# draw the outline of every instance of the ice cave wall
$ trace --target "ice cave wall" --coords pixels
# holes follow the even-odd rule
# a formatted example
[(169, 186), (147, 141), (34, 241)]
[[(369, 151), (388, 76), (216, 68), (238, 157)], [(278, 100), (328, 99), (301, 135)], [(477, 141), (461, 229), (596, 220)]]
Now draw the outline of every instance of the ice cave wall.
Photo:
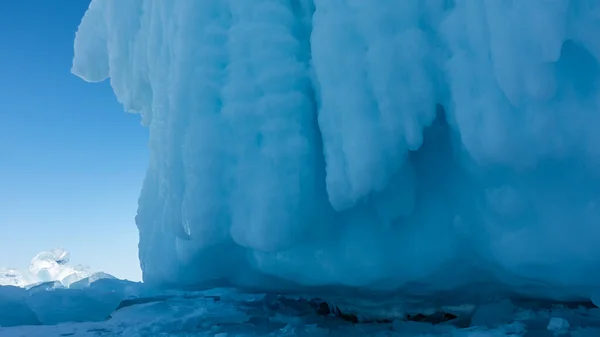
[(273, 287), (286, 281), (305, 286), (342, 285), (372, 289), (402, 289), (436, 292), (485, 281), (503, 288), (547, 297), (588, 298), (595, 296), (600, 280), (600, 94), (600, 3), (595, 0), (369, 0), (93, 0), (76, 34), (73, 73), (92, 83), (109, 78), (117, 98), (128, 111), (139, 112), (150, 133), (151, 160), (139, 202), (140, 256), (145, 282), (183, 286), (210, 283)]

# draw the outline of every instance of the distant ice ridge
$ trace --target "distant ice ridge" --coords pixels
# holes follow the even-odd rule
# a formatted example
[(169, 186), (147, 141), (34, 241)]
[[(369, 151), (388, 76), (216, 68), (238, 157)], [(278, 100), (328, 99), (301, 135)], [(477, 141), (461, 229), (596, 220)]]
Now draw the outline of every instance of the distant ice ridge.
[(140, 255), (145, 283), (182, 286), (216, 284), (271, 288), (306, 286), (398, 292), (403, 298), (436, 296), (436, 300), (450, 302), (502, 292), (564, 300), (587, 300), (598, 297), (600, 274), (600, 44), (600, 2), (593, 0), (516, 1), (454, 0), (253, 0), (176, 0), (93, 0), (76, 34), (73, 73), (92, 83), (110, 78), (115, 94), (126, 110), (139, 112), (149, 128), (151, 159), (139, 202)]
[(63, 249), (58, 248), (48, 251), (43, 251), (38, 254), (32, 259), (28, 270), (24, 271), (13, 269), (0, 269), (0, 285), (8, 285), (20, 287), (25, 287), (41, 283), (58, 281), (62, 286), (67, 287), (74, 283), (84, 279), (90, 278), (95, 279), (99, 277), (104, 278), (104, 277), (115, 278), (110, 275), (105, 273), (93, 273), (89, 267), (78, 265), (72, 266), (68, 265), (70, 258), (70, 253)]

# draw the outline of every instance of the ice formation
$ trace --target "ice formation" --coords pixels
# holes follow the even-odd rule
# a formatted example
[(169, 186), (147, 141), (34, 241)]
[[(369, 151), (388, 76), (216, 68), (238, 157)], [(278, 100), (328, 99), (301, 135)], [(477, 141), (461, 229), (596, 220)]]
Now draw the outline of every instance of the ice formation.
[[(89, 267), (79, 265), (69, 266), (70, 257), (70, 253), (63, 249), (57, 248), (49, 251), (43, 251), (38, 254), (32, 259), (28, 270), (24, 271), (13, 269), (0, 269), (0, 285), (7, 285), (21, 287), (25, 287), (48, 282), (59, 282), (60, 286), (68, 287), (74, 283), (92, 277), (97, 274), (101, 278), (100, 274), (92, 272)], [(109, 277), (113, 277), (107, 274)]]
[[(9, 335), (1, 328), (25, 325), (50, 325), (67, 322), (94, 322), (107, 320), (123, 300), (140, 296), (145, 291), (141, 284), (114, 278), (106, 278), (96, 279), (90, 277), (82, 280), (67, 289), (58, 281), (42, 283), (25, 288), (13, 286), (0, 286), (0, 337)], [(54, 334), (35, 333), (23, 335), (44, 336), (54, 336)]]
[(143, 123), (149, 127), (151, 159), (139, 201), (140, 256), (144, 280), (150, 284), (186, 286), (224, 283), (248, 287), (347, 287), (371, 292), (388, 291), (425, 298), (432, 294), (439, 301), (504, 292), (562, 300), (588, 300), (598, 296), (600, 281), (600, 102), (600, 2), (593, 0), (402, 0), (227, 0), (93, 0), (76, 34), (73, 73), (92, 83), (110, 78), (115, 94), (126, 110), (141, 113)]
[(22, 301), (14, 290), (25, 291), (21, 288), (0, 287), (0, 336), (57, 336), (214, 336), (218, 337), (239, 336), (310, 336), (353, 337), (357, 336), (392, 337), (544, 337), (552, 336), (597, 337), (600, 333), (600, 308), (567, 308), (559, 305), (550, 307), (524, 308), (507, 303), (497, 303), (481, 310), (473, 316), (472, 326), (460, 327), (450, 321), (438, 324), (425, 321), (412, 321), (400, 320), (354, 324), (331, 313), (317, 301), (272, 294), (249, 294), (229, 289), (212, 289), (207, 291), (185, 292), (180, 291), (159, 295), (139, 284), (123, 281), (133, 288), (138, 288), (140, 296), (119, 302), (113, 301), (124, 294), (122, 286), (111, 280), (100, 287), (83, 292), (66, 289), (60, 291), (44, 292), (41, 298), (34, 294), (27, 301), (32, 310)]

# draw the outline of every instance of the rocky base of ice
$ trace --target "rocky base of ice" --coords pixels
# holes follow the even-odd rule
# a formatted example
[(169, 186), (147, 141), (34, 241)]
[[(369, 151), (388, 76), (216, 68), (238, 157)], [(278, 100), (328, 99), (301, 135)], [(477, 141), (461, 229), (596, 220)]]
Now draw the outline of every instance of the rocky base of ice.
[[(474, 336), (575, 336), (579, 337), (600, 336), (600, 309), (590, 303), (546, 303), (535, 301), (501, 299), (487, 303), (435, 308), (421, 312), (387, 311), (388, 318), (372, 319), (334, 301), (278, 294), (243, 293), (234, 289), (215, 289), (189, 292), (173, 291), (159, 291), (147, 288), (141, 284), (111, 279), (106, 279), (90, 283), (90, 287), (79, 289), (47, 289), (35, 291), (12, 287), (0, 287), (0, 318), (5, 326), (0, 328), (0, 337), (25, 336), (240, 336)], [(375, 308), (373, 304), (355, 302), (358, 308)], [(10, 313), (16, 326), (5, 327)], [(381, 308), (391, 308), (390, 303), (382, 303)]]

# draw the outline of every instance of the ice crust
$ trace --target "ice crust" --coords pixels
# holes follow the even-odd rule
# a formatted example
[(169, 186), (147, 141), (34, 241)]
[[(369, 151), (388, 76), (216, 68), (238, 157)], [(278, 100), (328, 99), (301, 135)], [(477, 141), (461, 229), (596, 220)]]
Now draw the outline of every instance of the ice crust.
[[(400, 319), (384, 322), (368, 322), (356, 324), (319, 310), (312, 301), (272, 294), (254, 294), (242, 293), (229, 289), (214, 289), (201, 292), (173, 292), (159, 296), (141, 296), (134, 299), (121, 302), (118, 308), (108, 312), (102, 306), (78, 307), (71, 306), (67, 312), (64, 299), (53, 311), (51, 302), (45, 302), (47, 313), (54, 317), (69, 317), (73, 319), (54, 325), (36, 325), (35, 321), (29, 321), (26, 326), (0, 326), (0, 337), (40, 336), (49, 337), (72, 336), (76, 337), (111, 336), (213, 336), (218, 337), (241, 336), (329, 336), (352, 337), (358, 336), (407, 337), (548, 337), (554, 336), (597, 337), (600, 329), (598, 308), (553, 306), (533, 308), (514, 306), (501, 317), (496, 317), (497, 309), (489, 307), (479, 314), (478, 323), (468, 327), (458, 326), (453, 321), (435, 324), (427, 322)], [(100, 299), (103, 294), (97, 292), (81, 293), (66, 289), (64, 294), (73, 292), (73, 299), (85, 294)], [(97, 317), (102, 311), (107, 319), (84, 322), (79, 322), (78, 317)], [(116, 285), (112, 281), (100, 287), (107, 290)], [(32, 315), (23, 312), (21, 322)], [(0, 315), (0, 323), (10, 317)], [(51, 292), (47, 296), (56, 296), (56, 300), (62, 299)], [(0, 297), (3, 290), (11, 287), (0, 287)], [(6, 303), (2, 301), (0, 305), (0, 312)], [(482, 318), (488, 324), (482, 324)]]
[(92, 83), (109, 78), (117, 98), (127, 111), (139, 112), (150, 131), (150, 163), (139, 201), (140, 258), (145, 282), (156, 285), (197, 286), (209, 284), (267, 288), (335, 287), (373, 291), (397, 291), (414, 296), (453, 299), (502, 292), (560, 300), (588, 300), (598, 295), (600, 280), (600, 114), (600, 2), (593, 0), (402, 0), (175, 0), (93, 0), (76, 34), (73, 73)]

